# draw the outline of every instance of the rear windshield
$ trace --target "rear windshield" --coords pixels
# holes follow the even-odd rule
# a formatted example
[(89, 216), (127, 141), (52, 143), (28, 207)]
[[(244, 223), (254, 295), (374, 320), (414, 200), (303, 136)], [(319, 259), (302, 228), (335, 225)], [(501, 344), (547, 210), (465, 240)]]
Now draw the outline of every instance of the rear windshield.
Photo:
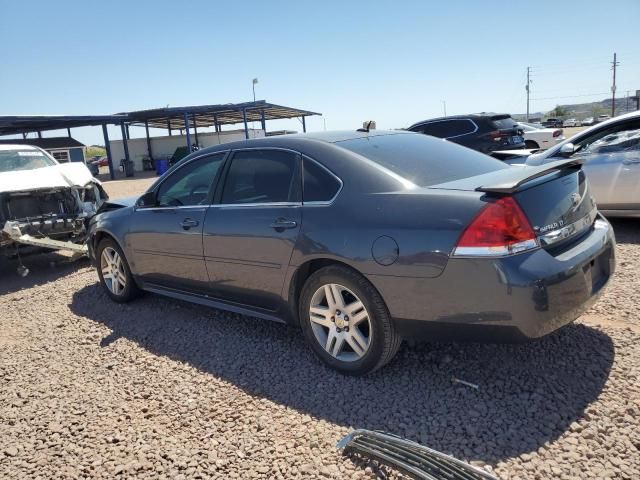
[(0, 172), (4, 172), (30, 170), (49, 166), (56, 165), (54, 161), (38, 150), (0, 150)]
[(514, 127), (518, 125), (517, 124), (512, 118), (508, 117), (507, 118), (503, 118), (495, 119), (492, 120), (493, 125), (498, 129), (509, 129)]
[(486, 155), (445, 140), (437, 139), (426, 135), (409, 133), (372, 136), (359, 138), (336, 142), (340, 146), (363, 156), (416, 185), (424, 187), (482, 174), (510, 167), (495, 159)]

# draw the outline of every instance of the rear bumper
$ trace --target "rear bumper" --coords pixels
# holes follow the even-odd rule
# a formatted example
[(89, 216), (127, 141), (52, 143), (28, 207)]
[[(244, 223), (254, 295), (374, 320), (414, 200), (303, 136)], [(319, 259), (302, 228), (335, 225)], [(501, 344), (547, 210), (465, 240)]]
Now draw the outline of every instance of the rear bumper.
[(374, 276), (369, 277), (385, 300), (400, 334), (407, 338), (415, 338), (483, 341), (519, 341), (541, 337), (573, 321), (594, 303), (615, 270), (615, 240), (612, 228), (604, 218), (600, 217), (591, 231), (576, 244), (561, 253), (553, 255), (542, 249), (518, 255), (496, 259), (451, 258), (440, 277), (427, 279)]

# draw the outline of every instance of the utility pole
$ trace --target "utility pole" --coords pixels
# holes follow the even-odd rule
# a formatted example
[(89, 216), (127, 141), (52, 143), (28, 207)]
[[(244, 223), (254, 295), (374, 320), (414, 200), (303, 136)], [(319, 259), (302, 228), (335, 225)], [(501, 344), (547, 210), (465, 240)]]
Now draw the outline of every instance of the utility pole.
[(612, 94), (612, 110), (611, 117), (613, 118), (615, 115), (615, 104), (616, 82), (616, 69), (619, 64), (617, 60), (617, 55), (618, 54), (614, 53), (613, 62), (612, 61), (613, 79), (613, 83), (611, 88)]
[(531, 81), (530, 79), (531, 67), (527, 67), (527, 82), (525, 87), (526, 91), (527, 98), (526, 113), (526, 121), (529, 122), (530, 106), (530, 85)]

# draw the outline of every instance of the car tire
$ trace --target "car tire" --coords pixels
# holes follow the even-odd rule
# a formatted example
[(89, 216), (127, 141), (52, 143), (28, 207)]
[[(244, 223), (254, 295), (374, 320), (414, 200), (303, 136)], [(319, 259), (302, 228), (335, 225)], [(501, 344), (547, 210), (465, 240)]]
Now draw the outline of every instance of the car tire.
[(302, 289), (298, 306), (300, 323), (306, 339), (318, 357), (329, 366), (347, 375), (362, 375), (375, 371), (389, 362), (397, 352), (403, 339), (398, 335), (388, 310), (381, 296), (369, 281), (361, 275), (346, 267), (336, 265), (322, 268), (311, 275), (306, 281)]
[(539, 148), (539, 146), (536, 141), (526, 140), (525, 143), (526, 148), (529, 149), (535, 149)]
[(139, 295), (140, 291), (133, 277), (125, 256), (121, 249), (113, 239), (109, 238), (105, 238), (100, 241), (96, 250), (96, 267), (101, 285), (112, 300), (119, 303), (124, 303), (133, 299)]

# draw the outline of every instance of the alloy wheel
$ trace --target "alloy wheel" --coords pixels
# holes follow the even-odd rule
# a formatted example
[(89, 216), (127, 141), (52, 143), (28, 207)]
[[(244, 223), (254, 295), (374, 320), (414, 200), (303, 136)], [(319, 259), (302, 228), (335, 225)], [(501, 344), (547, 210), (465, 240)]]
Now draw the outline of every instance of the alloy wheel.
[(367, 352), (371, 343), (373, 329), (369, 315), (362, 301), (350, 289), (338, 284), (333, 283), (324, 285), (317, 289), (311, 299), (309, 310), (309, 316), (313, 332), (316, 339), (326, 352), (340, 361), (351, 362), (361, 359)]
[(112, 294), (120, 296), (127, 286), (127, 278), (123, 260), (118, 252), (113, 248), (108, 246), (103, 249), (101, 257), (101, 264), (100, 266), (104, 283)]

